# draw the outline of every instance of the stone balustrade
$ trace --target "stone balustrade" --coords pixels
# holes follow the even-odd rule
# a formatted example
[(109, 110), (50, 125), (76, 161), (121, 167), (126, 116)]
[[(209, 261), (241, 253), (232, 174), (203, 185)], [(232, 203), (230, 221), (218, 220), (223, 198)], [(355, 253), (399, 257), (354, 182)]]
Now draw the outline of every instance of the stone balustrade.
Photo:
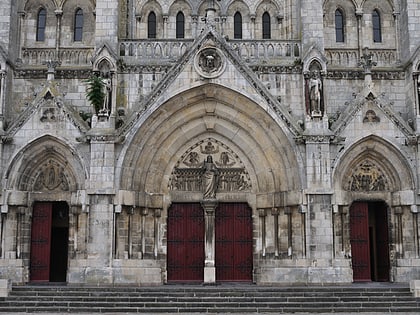
[[(142, 40), (138, 40), (124, 41), (120, 42), (120, 57), (135, 57), (145, 61), (160, 60), (175, 61), (185, 53), (193, 45), (193, 40), (188, 39), (166, 40), (153, 40), (146, 39)], [(264, 61), (269, 63), (270, 61), (278, 59), (290, 58), (294, 59), (300, 57), (301, 50), (299, 41), (263, 40), (229, 40), (228, 43), (231, 47), (241, 58), (247, 62), (251, 62), (256, 61), (260, 62)]]
[(61, 66), (91, 66), (91, 60), (95, 51), (93, 47), (61, 48), (58, 51), (54, 48), (30, 48), (26, 47), (22, 49), (22, 65), (36, 66), (41, 65), (46, 61), (51, 60), (57, 60), (61, 61)]
[[(342, 68), (353, 67), (358, 67), (358, 64), (361, 58), (358, 49), (326, 49), (325, 54), (328, 61), (328, 65), (331, 67), (338, 67)], [(397, 57), (397, 53), (395, 49), (382, 49), (378, 50), (370, 49), (369, 52), (373, 54), (372, 61), (377, 63), (375, 67), (389, 67), (394, 66), (398, 62)]]
[(120, 57), (132, 57), (141, 58), (142, 61), (149, 60), (175, 60), (182, 56), (191, 46), (193, 44), (193, 40), (178, 39), (174, 40), (138, 40), (124, 41), (120, 42)]
[(269, 63), (274, 60), (281, 59), (289, 58), (294, 59), (299, 58), (301, 54), (301, 46), (299, 41), (269, 40), (230, 40), (228, 42), (232, 48), (232, 49), (236, 51), (240, 57), (247, 62), (265, 62)]

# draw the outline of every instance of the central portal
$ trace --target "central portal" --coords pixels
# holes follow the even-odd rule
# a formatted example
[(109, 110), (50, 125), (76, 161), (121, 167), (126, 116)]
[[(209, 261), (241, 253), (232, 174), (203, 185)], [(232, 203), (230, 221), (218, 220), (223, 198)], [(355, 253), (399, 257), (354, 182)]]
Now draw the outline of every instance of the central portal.
[[(214, 230), (215, 244), (215, 265), (217, 282), (252, 282), (253, 261), (252, 250), (253, 246), (252, 231), (252, 209), (245, 203), (220, 203), (215, 210)], [(168, 282), (203, 282), (204, 266), (205, 220), (204, 211), (199, 203), (175, 203), (168, 210), (167, 245), (167, 258)]]

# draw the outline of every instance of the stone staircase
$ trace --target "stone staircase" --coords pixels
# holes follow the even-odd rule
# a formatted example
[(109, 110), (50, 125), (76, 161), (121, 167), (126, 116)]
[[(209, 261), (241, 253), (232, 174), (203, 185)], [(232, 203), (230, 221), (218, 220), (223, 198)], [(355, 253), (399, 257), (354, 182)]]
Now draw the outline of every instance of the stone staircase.
[(403, 286), (391, 284), (371, 284), (342, 286), (278, 287), (272, 287), (251, 285), (225, 284), (227, 285), (205, 286), (169, 285), (154, 287), (85, 287), (63, 286), (14, 286), (9, 296), (5, 298), (0, 298), (0, 313), (8, 313), (21, 312), (32, 313), (37, 312), (60, 313), (153, 313), (234, 313), (238, 314), (255, 313), (338, 313), (343, 312), (350, 313), (354, 312), (399, 313), (420, 313), (420, 298), (414, 298), (407, 286)]

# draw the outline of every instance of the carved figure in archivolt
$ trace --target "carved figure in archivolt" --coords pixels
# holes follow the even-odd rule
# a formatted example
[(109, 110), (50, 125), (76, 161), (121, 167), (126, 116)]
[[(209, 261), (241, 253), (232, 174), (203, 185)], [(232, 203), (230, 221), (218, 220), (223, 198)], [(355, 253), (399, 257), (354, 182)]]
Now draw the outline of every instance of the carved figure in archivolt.
[(372, 161), (366, 160), (361, 163), (358, 166), (353, 172), (350, 178), (348, 185), (348, 189), (352, 191), (385, 191), (389, 190), (389, 186), (385, 175), (381, 169)]
[(177, 163), (171, 175), (168, 189), (172, 190), (198, 192), (203, 192), (203, 199), (214, 199), (217, 192), (247, 191), (251, 190), (250, 178), (242, 162), (237, 155), (228, 147), (224, 144), (212, 138), (208, 138), (197, 143), (186, 151)]

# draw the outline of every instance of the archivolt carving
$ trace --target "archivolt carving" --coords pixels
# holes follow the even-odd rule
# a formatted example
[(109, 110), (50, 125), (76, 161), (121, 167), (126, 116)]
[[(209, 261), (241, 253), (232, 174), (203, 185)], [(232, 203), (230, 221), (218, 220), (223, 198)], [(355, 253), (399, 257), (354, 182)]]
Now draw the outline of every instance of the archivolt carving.
[(251, 187), (250, 177), (239, 157), (228, 147), (224, 144), (212, 138), (208, 138), (197, 143), (189, 149), (185, 153), (177, 163), (171, 175), (169, 186), (169, 190), (188, 191), (203, 191), (203, 176), (205, 169), (205, 162), (210, 155), (217, 169), (219, 178), (217, 192), (244, 191), (249, 191)]
[(389, 191), (389, 185), (386, 176), (379, 166), (372, 161), (368, 159), (361, 162), (353, 172), (347, 185), (348, 190), (353, 191)]

